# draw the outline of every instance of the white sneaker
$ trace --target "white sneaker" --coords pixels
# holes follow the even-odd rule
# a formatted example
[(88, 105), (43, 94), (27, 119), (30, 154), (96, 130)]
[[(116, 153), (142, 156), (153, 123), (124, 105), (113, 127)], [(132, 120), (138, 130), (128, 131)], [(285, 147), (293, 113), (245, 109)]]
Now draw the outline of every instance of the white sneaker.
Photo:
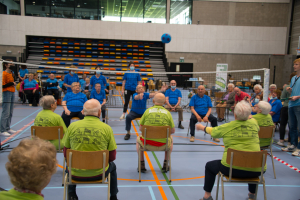
[(297, 148), (293, 145), (288, 145), (287, 147), (283, 148), (281, 148), (282, 151), (291, 152), (295, 151), (296, 149)]
[(283, 142), (278, 141), (277, 144), (277, 145), (281, 146), (285, 146)]
[(1, 135), (6, 136), (10, 136), (11, 134), (7, 132), (2, 132)]
[(17, 132), (18, 131), (15, 131), (11, 129), (7, 131), (8, 133), (13, 134)]
[(125, 114), (123, 113), (120, 118), (120, 120), (125, 119)]
[(292, 154), (293, 156), (297, 156), (300, 157), (300, 149), (296, 149)]

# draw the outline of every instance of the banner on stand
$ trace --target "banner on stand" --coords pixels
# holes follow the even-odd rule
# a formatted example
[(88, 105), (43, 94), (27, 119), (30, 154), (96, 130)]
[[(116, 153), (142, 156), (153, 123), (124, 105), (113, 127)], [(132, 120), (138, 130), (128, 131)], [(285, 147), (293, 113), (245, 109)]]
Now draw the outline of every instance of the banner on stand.
[(224, 71), (228, 71), (228, 64), (220, 64), (220, 63), (216, 65), (216, 89), (220, 89), (220, 90), (225, 92), (226, 91), (227, 81), (227, 72), (222, 72)]

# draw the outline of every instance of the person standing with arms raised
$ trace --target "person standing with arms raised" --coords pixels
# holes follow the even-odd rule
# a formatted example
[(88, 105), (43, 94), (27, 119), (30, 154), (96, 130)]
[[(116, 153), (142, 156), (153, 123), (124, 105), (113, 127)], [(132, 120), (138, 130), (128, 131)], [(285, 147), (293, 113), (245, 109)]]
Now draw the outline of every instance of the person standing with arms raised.
[[(128, 108), (128, 106), (130, 98), (135, 92), (137, 85), (139, 85), (141, 81), (141, 77), (140, 77), (139, 73), (125, 73), (123, 77), (122, 91), (122, 95), (125, 95), (125, 101), (123, 110), (123, 114), (121, 115), (120, 119), (125, 119), (125, 114)], [(134, 63), (132, 62), (129, 63), (130, 72), (135, 72), (135, 70)]]

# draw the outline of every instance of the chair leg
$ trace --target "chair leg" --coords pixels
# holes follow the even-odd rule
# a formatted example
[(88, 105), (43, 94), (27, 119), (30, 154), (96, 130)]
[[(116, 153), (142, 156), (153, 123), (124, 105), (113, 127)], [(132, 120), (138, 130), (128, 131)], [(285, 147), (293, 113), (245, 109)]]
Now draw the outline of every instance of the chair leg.
[(224, 186), (223, 175), (221, 175), (221, 179), (222, 193), (222, 200), (224, 200)]
[(67, 180), (67, 175), (68, 177), (67, 173), (64, 177), (64, 193), (63, 200), (67, 199), (66, 198), (66, 193), (67, 195), (66, 191), (67, 192), (66, 190), (68, 190), (67, 185), (68, 187)]
[(65, 172), (65, 158), (63, 158), (63, 171), (62, 182), (62, 186), (64, 186), (64, 182)]
[(220, 173), (219, 171), (218, 176), (217, 187), (216, 196), (216, 200), (218, 200), (219, 184), (220, 180)]
[(266, 191), (265, 182), (265, 180), (263, 184), (264, 196), (264, 200), (267, 200)]
[(169, 172), (170, 178), (169, 182), (173, 181), (172, 180), (171, 175), (171, 154), (170, 150), (168, 151), (169, 157), (169, 165), (167, 165), (169, 168)]
[(258, 183), (256, 186), (255, 199), (256, 200), (257, 200), (258, 187)]
[(111, 182), (110, 177), (110, 172), (108, 175), (108, 195), (107, 193), (108, 197), (107, 199), (110, 200), (110, 180)]
[(272, 151), (272, 147), (270, 145), (270, 150), (272, 162), (273, 167), (274, 177), (276, 180), (276, 175), (275, 171), (274, 160)]
[(189, 124), (188, 128), (187, 137), (189, 134), (190, 128), (190, 124)]
[(138, 155), (138, 162), (139, 176), (139, 182), (141, 182), (141, 163), (139, 162), (141, 162), (140, 158), (141, 156), (141, 152), (139, 148)]

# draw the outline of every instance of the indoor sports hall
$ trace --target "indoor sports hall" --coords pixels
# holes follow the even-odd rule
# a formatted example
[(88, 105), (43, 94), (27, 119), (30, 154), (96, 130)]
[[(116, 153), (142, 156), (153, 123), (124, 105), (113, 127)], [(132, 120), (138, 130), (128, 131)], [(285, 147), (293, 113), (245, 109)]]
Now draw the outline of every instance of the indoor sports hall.
[[(111, 159), (111, 150), (100, 141), (108, 139), (102, 134), (109, 129), (115, 143), (116, 154), (113, 162), (116, 167), (118, 193), (116, 199), (151, 200), (230, 199), (234, 200), (245, 199), (279, 199), (300, 200), (300, 151), (293, 142), (300, 140), (298, 121), (288, 119), (288, 111), (299, 115), (298, 106), (293, 107), (293, 96), (300, 97), (297, 91), (300, 72), (300, 34), (299, 29), (300, 1), (292, 0), (113, 0), (6, 0), (0, 3), (0, 76), (2, 83), (0, 99), (1, 103), (0, 144), (0, 199), (19, 199), (6, 196), (11, 190), (20, 195), (33, 195), (35, 199), (113, 199), (110, 195), (114, 189), (106, 182), (114, 180), (111, 172), (104, 182), (99, 179), (94, 183), (77, 184), (76, 191), (78, 198), (74, 198), (70, 193), (68, 170), (73, 164), (87, 170), (103, 168)], [(48, 184), (43, 184), (42, 191), (17, 187), (12, 176), (28, 181), (25, 186), (32, 184), (29, 180), (38, 175), (33, 173), (32, 177), (26, 173), (44, 161), (33, 161), (38, 151), (32, 152), (30, 145), (14, 159), (29, 163), (26, 167), (15, 165), (9, 167), (10, 157), (20, 146), (20, 142), (35, 135), (41, 138), (48, 134), (58, 140), (56, 155), (57, 162), (52, 176), (41, 175)], [(242, 178), (222, 175), (218, 182), (218, 174), (212, 184), (211, 197), (206, 199), (209, 170), (220, 168), (211, 162), (219, 159), (230, 166), (241, 166), (237, 169), (256, 169), (257, 176)], [(97, 158), (96, 150), (82, 150), (80, 160), (63, 154), (75, 142), (86, 146), (93, 145), (109, 151)], [(39, 124), (57, 123), (39, 115), (46, 110), (46, 97), (54, 102), (49, 112), (57, 114), (65, 126), (43, 127)], [(83, 121), (91, 118), (84, 106), (101, 93), (101, 98), (90, 110), (97, 109), (97, 120), (84, 126)], [(140, 167), (137, 149), (146, 144), (157, 148), (139, 152), (145, 156)], [(261, 120), (253, 116), (262, 114), (268, 108), (266, 115), (272, 118), (271, 125), (264, 126), (258, 124), (267, 123), (266, 117)], [(239, 109), (251, 108), (251, 117), (241, 120)], [(229, 134), (229, 127), (234, 124), (239, 132), (232, 132), (232, 140), (224, 135)], [(171, 91), (177, 91), (179, 101), (171, 103)], [(256, 193), (252, 195), (248, 182), (258, 185)], [(152, 118), (151, 112), (157, 112), (157, 106), (163, 106), (163, 111)], [(137, 77), (137, 81), (128, 88), (132, 77)], [(233, 148), (233, 141), (240, 141), (239, 147)], [(167, 149), (161, 149), (157, 151), (159, 142)], [(70, 93), (80, 95), (70, 100)], [(162, 127), (159, 123), (168, 123), (167, 129)], [(268, 142), (264, 146), (257, 144), (263, 140)], [(38, 169), (46, 171), (49, 164)], [(162, 95), (164, 99), (162, 105), (158, 103)], [(170, 140), (171, 135), (173, 147), (169, 148)], [(201, 98), (201, 105), (197, 104), (197, 98)], [(21, 173), (8, 173), (13, 169)], [(102, 105), (102, 110), (98, 109), (98, 102)], [(68, 101), (77, 101), (72, 106)], [(267, 169), (261, 170), (265, 162)], [(269, 105), (261, 108), (258, 104)], [(233, 175), (238, 171), (233, 167)], [(72, 130), (76, 136), (71, 137)], [(96, 130), (96, 123), (100, 128)], [(258, 148), (249, 150), (253, 146)]]

